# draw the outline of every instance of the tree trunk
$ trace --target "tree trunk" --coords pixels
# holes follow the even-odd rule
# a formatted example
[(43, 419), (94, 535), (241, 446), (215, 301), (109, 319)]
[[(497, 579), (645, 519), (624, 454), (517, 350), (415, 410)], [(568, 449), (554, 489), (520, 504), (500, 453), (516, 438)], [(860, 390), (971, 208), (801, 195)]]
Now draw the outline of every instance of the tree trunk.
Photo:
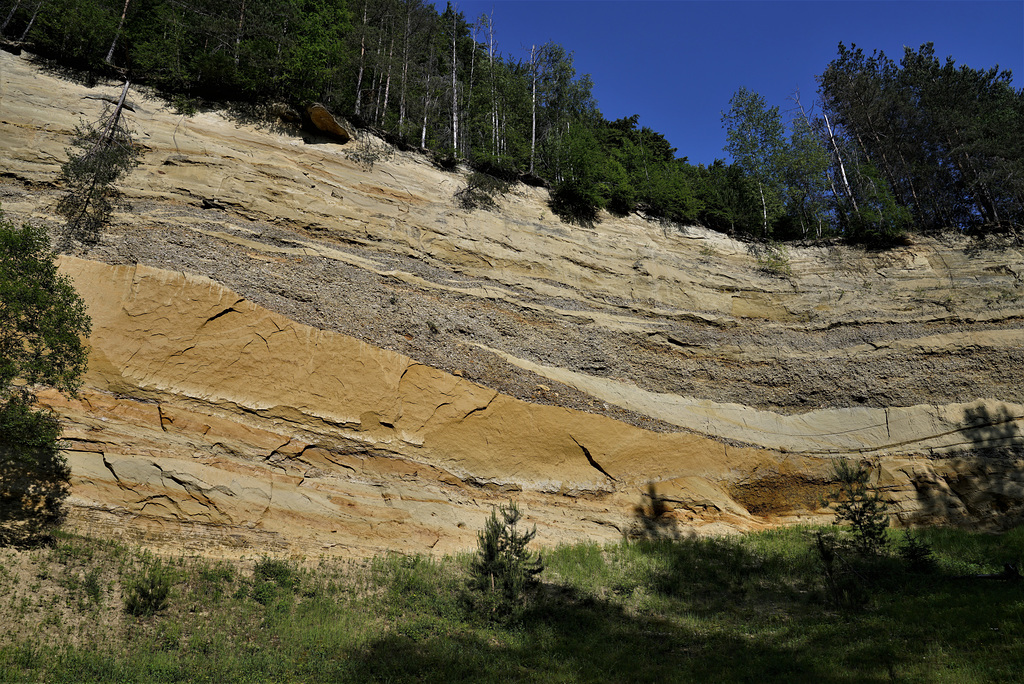
[[(465, 94), (465, 106), (464, 111), (468, 110), (472, 112), (472, 96), (474, 83), (475, 73), (476, 40), (476, 29), (474, 26), (474, 32), (472, 36), (473, 42), (473, 48), (471, 55), (470, 73)], [(464, 139), (462, 146), (464, 153), (468, 155), (469, 147)], [(466, 126), (462, 126), (462, 136), (466, 137)]]
[(245, 0), (241, 0), (240, 12), (239, 19), (236, 31), (234, 50), (234, 64), (237, 70), (239, 63), (239, 55), (240, 45), (243, 29), (245, 13)]
[(538, 71), (536, 60), (536, 47), (531, 46), (530, 60), (532, 79), (531, 110), (531, 141), (529, 174), (534, 174), (535, 160), (536, 132), (536, 94)]
[(126, 79), (121, 94), (113, 112), (109, 118), (104, 130), (97, 143), (97, 146), (108, 144), (119, 122), (130, 85), (130, 81)]
[(427, 72), (424, 92), (423, 117), (421, 131), (421, 139), (420, 148), (426, 148), (426, 134), (429, 111), (430, 103), (430, 85), (433, 71), (435, 54), (433, 42), (431, 48), (430, 58), (427, 65)]
[(19, 42), (25, 41), (27, 36), (31, 29), (41, 8), (45, 1), (46, 0), (41, 0), (38, 2), (29, 22), (23, 31), (19, 38)]
[(767, 212), (765, 196), (764, 197), (763, 187), (760, 181), (758, 182), (759, 191), (762, 203), (763, 211), (763, 235), (768, 236)]
[(458, 95), (457, 72), (457, 39), (456, 24), (457, 13), (452, 11), (452, 37), (451, 70), (452, 106), (452, 147), (455, 151), (456, 156), (458, 156)]
[(494, 64), (495, 45), (493, 23), (493, 9), (492, 15), (487, 18), (488, 34), (488, 49), (490, 76), (491, 104), (491, 149), (492, 155), (498, 155), (498, 120), (495, 71)]
[[(110, 145), (119, 122), (123, 109), (130, 83), (127, 79), (124, 84), (122, 92), (113, 112), (108, 118), (103, 130), (93, 145), (84, 155), (86, 159), (102, 154), (106, 148)], [(96, 186), (101, 183), (100, 174), (93, 173), (88, 191), (83, 194), (85, 199), (77, 213), (77, 217), (72, 221), (77, 224), (88, 214), (95, 192)]]
[(392, 33), (388, 57), (387, 72), (385, 82), (383, 100), (383, 105), (378, 120), (378, 125), (383, 126), (386, 117), (386, 113), (389, 99), (393, 58), (394, 42), (394, 34)]
[(354, 112), (358, 117), (361, 112), (362, 88), (362, 82), (364, 73), (365, 59), (365, 43), (368, 0), (364, 0), (364, 8), (362, 20), (362, 27), (360, 39), (360, 57), (356, 88), (356, 99)]
[(372, 119), (375, 124), (379, 117), (381, 101), (384, 67), (382, 63), (383, 49), (383, 43), (385, 31), (382, 19), (378, 39), (378, 46), (376, 52), (376, 58), (374, 64), (374, 74), (372, 79), (373, 85), (372, 95), (373, 108)]
[(21, 0), (17, 0), (12, 6), (2, 25), (0, 25), (0, 34), (1, 36), (6, 29), (20, 5)]
[[(121, 31), (125, 25), (125, 18), (128, 14), (128, 4), (132, 0), (125, 0), (125, 4), (124, 9), (121, 10), (121, 19), (118, 23), (118, 30), (114, 34), (114, 42), (111, 43), (111, 48), (106, 52), (106, 56), (102, 60), (112, 66), (114, 62), (114, 51), (118, 44), (118, 40), (121, 36)], [(238, 55), (234, 60), (234, 66), (238, 67)]]
[(407, 87), (411, 31), (411, 19), (412, 15), (411, 6), (407, 4), (407, 18), (404, 37), (404, 52), (403, 57), (402, 80), (400, 94), (398, 130), (399, 137), (404, 136), (404, 123), (406, 112), (406, 91)]
[(823, 115), (830, 142), (832, 143), (836, 161), (840, 171), (843, 188), (847, 197), (850, 202), (855, 214), (859, 216), (859, 210), (856, 200), (849, 183), (844, 163), (837, 143), (835, 138), (834, 131), (828, 119), (827, 113), (823, 113)]

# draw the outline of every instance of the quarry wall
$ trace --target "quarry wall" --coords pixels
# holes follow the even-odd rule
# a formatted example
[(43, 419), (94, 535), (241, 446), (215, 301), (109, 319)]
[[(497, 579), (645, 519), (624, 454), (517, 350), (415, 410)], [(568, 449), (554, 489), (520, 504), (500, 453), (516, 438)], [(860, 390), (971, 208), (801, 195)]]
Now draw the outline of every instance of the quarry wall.
[[(465, 176), (441, 171), (415, 153), (393, 153), (369, 167), (351, 158), (343, 145), (306, 145), (299, 131), (211, 111), (185, 118), (143, 90), (135, 94), (130, 117), (145, 152), (142, 165), (121, 186), (129, 203), (97, 245), (75, 247), (60, 262), (88, 303), (94, 324), (86, 385), (78, 399), (41, 393), (63, 421), (73, 479), (70, 525), (82, 531), (219, 556), (261, 553), (366, 555), (387, 550), (445, 553), (471, 548), (491, 505), (516, 498), (544, 543), (617, 539), (643, 527), (641, 510), (651, 491), (666, 503), (672, 523), (685, 533), (718, 533), (829, 518), (820, 503), (834, 458), (864, 459), (903, 524), (946, 522), (997, 530), (1018, 523), (1024, 507), (1023, 256), (1018, 246), (945, 235), (879, 253), (838, 245), (793, 246), (788, 276), (766, 272), (750, 245), (710, 231), (606, 216), (591, 230), (561, 224), (548, 210), (543, 190), (521, 187), (501, 200), (499, 211), (463, 212), (451, 199)], [(53, 226), (57, 171), (76, 121), (97, 116), (116, 83), (89, 87), (56, 78), (25, 55), (0, 54), (0, 201), (9, 217)]]

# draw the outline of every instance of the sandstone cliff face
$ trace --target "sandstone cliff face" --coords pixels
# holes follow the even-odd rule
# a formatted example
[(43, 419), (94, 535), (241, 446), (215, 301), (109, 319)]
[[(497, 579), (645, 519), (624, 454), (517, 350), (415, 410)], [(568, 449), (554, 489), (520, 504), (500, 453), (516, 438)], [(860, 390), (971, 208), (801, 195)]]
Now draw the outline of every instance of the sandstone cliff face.
[[(680, 524), (709, 532), (814, 518), (834, 457), (868, 458), (904, 522), (953, 521), (998, 528), (1019, 520), (1024, 502), (1022, 339), (1024, 261), (1020, 249), (950, 237), (879, 253), (834, 246), (791, 249), (789, 278), (765, 274), (745, 245), (708, 231), (606, 217), (592, 231), (566, 226), (549, 213), (541, 190), (522, 188), (502, 200), (501, 212), (462, 212), (451, 199), (464, 180), (403, 153), (361, 167), (338, 145), (305, 145), (297, 131), (263, 129), (213, 113), (178, 117), (157, 100), (139, 95), (132, 120), (146, 149), (145, 162), (123, 186), (134, 210), (119, 216), (101, 243), (61, 262), (89, 304), (95, 329), (86, 389), (77, 400), (43, 396), (64, 418), (73, 472), (72, 525), (100, 534), (126, 535), (149, 544), (227, 554), (263, 551), (364, 554), (387, 549), (444, 552), (470, 548), (491, 504), (515, 496), (547, 542), (618, 538), (638, 522), (635, 510), (651, 482)], [(6, 167), (0, 197), (9, 216), (50, 222), (57, 166), (77, 117), (96, 117), (105, 87), (91, 89), (57, 80), (22, 58), (0, 53), (0, 152)]]

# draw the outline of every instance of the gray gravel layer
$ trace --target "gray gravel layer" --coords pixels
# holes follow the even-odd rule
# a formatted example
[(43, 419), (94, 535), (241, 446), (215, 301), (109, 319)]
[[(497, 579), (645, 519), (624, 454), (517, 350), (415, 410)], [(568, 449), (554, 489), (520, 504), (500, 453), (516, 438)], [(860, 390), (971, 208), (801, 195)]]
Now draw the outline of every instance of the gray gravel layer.
[[(329, 243), (332, 248), (375, 261), (379, 269), (415, 274), (433, 284), (508, 286), (457, 273), (425, 260), (330, 241), (321, 236), (301, 235), (269, 224), (236, 217), (225, 211), (168, 203), (135, 203), (134, 211), (162, 218), (142, 226), (121, 221), (110, 227), (99, 244), (73, 249), (79, 255), (111, 263), (136, 263), (204, 275), (227, 285), (251, 301), (307, 325), (350, 335), (521, 399), (600, 413), (649, 429), (674, 431), (678, 428), (614, 406), (510, 364), (474, 345), (482, 344), (537, 363), (632, 382), (642, 388), (790, 413), (829, 407), (869, 406), (876, 407), (953, 403), (988, 397), (1024, 403), (1024, 349), (985, 349), (925, 355), (894, 351), (849, 357), (835, 351), (861, 344), (954, 332), (1021, 326), (1021, 322), (844, 325), (811, 331), (748, 320), (735, 327), (718, 327), (697, 322), (652, 320), (651, 331), (626, 333), (609, 330), (593, 323), (544, 313), (505, 301), (422, 287), (325, 257), (265, 254), (200, 232), (226, 232), (274, 246), (294, 246), (297, 239)], [(579, 298), (543, 298), (524, 290), (515, 294), (523, 302), (564, 308), (587, 309)], [(0, 195), (37, 194), (44, 202), (50, 191), (4, 183)], [(751, 350), (756, 360), (718, 352), (725, 348)]]

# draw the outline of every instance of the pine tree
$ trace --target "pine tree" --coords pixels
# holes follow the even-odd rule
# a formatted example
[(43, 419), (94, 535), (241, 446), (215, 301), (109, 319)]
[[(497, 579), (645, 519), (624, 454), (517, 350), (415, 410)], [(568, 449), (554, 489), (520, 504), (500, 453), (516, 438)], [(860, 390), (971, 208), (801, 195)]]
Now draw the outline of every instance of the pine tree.
[(514, 602), (520, 600), (528, 587), (536, 580), (536, 576), (544, 569), (541, 556), (533, 557), (526, 547), (536, 536), (536, 526), (528, 531), (521, 531), (518, 526), (522, 519), (522, 513), (516, 504), (510, 501), (509, 505), (492, 509), (490, 518), (486, 521), (484, 529), (478, 534), (479, 552), (471, 568), (476, 588), (485, 591), (498, 593), (505, 601)]
[(887, 542), (886, 533), (889, 523), (886, 503), (881, 497), (876, 488), (869, 484), (870, 471), (862, 465), (840, 459), (835, 462), (833, 474), (838, 483), (838, 489), (832, 495), (835, 506), (836, 524), (849, 524), (853, 534), (855, 547), (861, 552), (867, 554), (878, 554), (885, 548)]
[(77, 127), (72, 146), (81, 150), (77, 155), (71, 147), (67, 151), (70, 158), (61, 166), (61, 179), (67, 184), (67, 190), (58, 202), (57, 211), (65, 220), (69, 237), (84, 242), (98, 242), (103, 227), (109, 220), (118, 194), (113, 184), (139, 163), (140, 152), (121, 117), (130, 83), (126, 80), (119, 100), (111, 113), (102, 117), (97, 123)]

